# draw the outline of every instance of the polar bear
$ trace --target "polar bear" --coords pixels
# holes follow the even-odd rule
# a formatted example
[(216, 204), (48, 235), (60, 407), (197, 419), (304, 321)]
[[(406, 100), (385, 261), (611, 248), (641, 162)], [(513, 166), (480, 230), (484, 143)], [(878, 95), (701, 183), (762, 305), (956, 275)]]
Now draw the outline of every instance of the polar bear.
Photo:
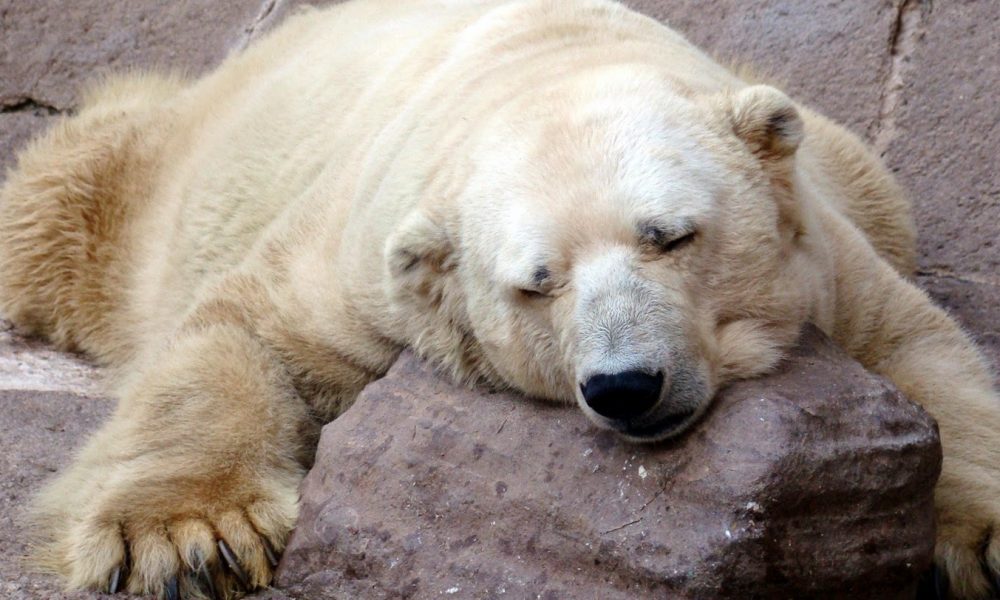
[(87, 92), (78, 115), (63, 120), (21, 154), (0, 198), (0, 309), (19, 326), (110, 365), (119, 405), (113, 416), (36, 503), (41, 562), (76, 587), (180, 597), (232, 594), (267, 584), (297, 515), (297, 491), (321, 424), (334, 418), (408, 346), (463, 382), (521, 390), (532, 396), (578, 405), (595, 424), (638, 442), (675, 436), (702, 414), (721, 385), (772, 370), (807, 321), (817, 324), (870, 370), (883, 374), (938, 419), (945, 455), (937, 495), (937, 563), (958, 598), (984, 597), (1000, 574), (1000, 405), (987, 364), (961, 329), (906, 278), (914, 267), (914, 229), (906, 199), (883, 166), (855, 137), (771, 87), (739, 78), (661, 24), (605, 0), (357, 1), (300, 15), (199, 81), (136, 74), (104, 82)]

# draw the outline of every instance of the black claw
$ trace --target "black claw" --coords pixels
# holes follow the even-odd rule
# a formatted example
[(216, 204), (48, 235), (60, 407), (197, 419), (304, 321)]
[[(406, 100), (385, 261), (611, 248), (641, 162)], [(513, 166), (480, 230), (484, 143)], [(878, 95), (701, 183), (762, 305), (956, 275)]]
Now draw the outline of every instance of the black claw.
[(109, 594), (116, 594), (119, 590), (123, 581), (122, 573), (123, 571), (122, 565), (117, 565), (112, 571), (109, 577), (107, 592)]
[(224, 540), (219, 540), (217, 544), (220, 554), (226, 564), (237, 579), (244, 589), (249, 589), (249, 584), (247, 576), (236, 558), (235, 554)]
[(269, 541), (265, 538), (261, 538), (263, 543), (265, 555), (268, 562), (272, 569), (276, 569), (278, 567), (279, 561)]
[(166, 600), (180, 600), (179, 585), (177, 577), (173, 575), (165, 584), (165, 594)]
[(189, 563), (191, 567), (189, 578), (191, 585), (213, 600), (220, 600), (215, 587), (215, 583), (204, 556), (199, 550), (194, 549), (189, 559)]
[(199, 586), (203, 591), (207, 591), (210, 598), (214, 600), (220, 599), (215, 587), (214, 580), (206, 565), (203, 561), (196, 574), (197, 581), (199, 582)]

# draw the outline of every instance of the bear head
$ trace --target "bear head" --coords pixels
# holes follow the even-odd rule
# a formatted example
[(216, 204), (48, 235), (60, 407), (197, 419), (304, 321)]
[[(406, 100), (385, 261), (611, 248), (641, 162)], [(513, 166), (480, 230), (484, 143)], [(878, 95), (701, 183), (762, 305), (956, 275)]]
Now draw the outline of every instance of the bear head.
[(425, 312), (411, 345), (464, 376), (514, 388), (536, 397), (576, 402), (593, 422), (633, 440), (655, 441), (680, 433), (703, 413), (719, 386), (772, 369), (814, 309), (820, 286), (808, 248), (815, 247), (797, 192), (795, 161), (804, 126), (794, 103), (773, 87), (757, 85), (720, 93), (696, 93), (660, 78), (611, 73), (551, 89), (507, 106), (478, 126), (460, 193), (448, 201), (425, 203), (411, 213), (390, 239), (386, 251), (396, 299)]

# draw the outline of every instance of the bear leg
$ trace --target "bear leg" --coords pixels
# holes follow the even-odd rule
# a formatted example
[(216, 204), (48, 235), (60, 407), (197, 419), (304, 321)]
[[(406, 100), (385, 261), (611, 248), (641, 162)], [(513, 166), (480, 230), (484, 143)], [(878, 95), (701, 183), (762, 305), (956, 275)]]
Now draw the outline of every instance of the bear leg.
[(253, 333), (233, 324), (219, 323), (182, 331), (142, 364), (136, 375), (122, 386), (120, 404), (113, 418), (89, 443), (70, 470), (44, 492), (37, 503), (35, 516), (43, 533), (38, 558), (44, 566), (65, 576), (70, 587), (157, 595), (170, 598), (215, 596), (227, 598), (268, 584), (297, 515), (298, 488), (318, 429), (278, 361)]
[(995, 597), (1000, 591), (1000, 396), (994, 386), (994, 376), (982, 355), (954, 320), (876, 254), (857, 230), (841, 220), (830, 218), (831, 232), (837, 239), (837, 283), (833, 338), (869, 369), (890, 379), (907, 397), (923, 406), (938, 422), (943, 454), (941, 475), (934, 492), (937, 521), (935, 564), (942, 573), (937, 588), (947, 583), (949, 597), (966, 599)]

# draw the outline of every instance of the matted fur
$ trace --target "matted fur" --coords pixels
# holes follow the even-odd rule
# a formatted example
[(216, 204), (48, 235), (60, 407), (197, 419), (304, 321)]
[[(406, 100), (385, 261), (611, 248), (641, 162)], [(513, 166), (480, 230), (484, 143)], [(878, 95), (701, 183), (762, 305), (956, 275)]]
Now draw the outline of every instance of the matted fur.
[[(0, 309), (19, 326), (114, 367), (118, 410), (36, 503), (41, 561), (75, 588), (104, 588), (116, 566), (129, 559), (128, 590), (163, 594), (171, 578), (207, 565), (220, 589), (235, 590), (232, 575), (221, 569), (215, 540), (226, 539), (255, 585), (271, 578), (263, 540), (280, 552), (297, 516), (297, 486), (309, 463), (319, 424), (335, 417), (409, 345), (464, 382), (511, 387), (554, 401), (577, 402), (598, 425), (610, 426), (579, 397), (580, 378), (617, 369), (663, 369), (673, 386), (656, 407), (698, 417), (720, 385), (771, 370), (807, 320), (816, 323), (869, 369), (884, 374), (936, 417), (946, 457), (936, 495), (939, 524), (937, 556), (959, 598), (984, 597), (989, 587), (980, 559), (996, 578), (1000, 566), (1000, 407), (987, 364), (957, 325), (906, 279), (914, 266), (914, 229), (907, 201), (886, 170), (856, 137), (770, 88), (736, 77), (657, 22), (601, 0), (445, 2), (361, 0), (298, 16), (200, 81), (136, 74), (110, 80), (87, 93), (80, 114), (61, 121), (22, 152), (0, 195)], [(625, 436), (649, 440), (681, 431), (628, 430)], [(182, 595), (201, 593), (183, 576)]]

